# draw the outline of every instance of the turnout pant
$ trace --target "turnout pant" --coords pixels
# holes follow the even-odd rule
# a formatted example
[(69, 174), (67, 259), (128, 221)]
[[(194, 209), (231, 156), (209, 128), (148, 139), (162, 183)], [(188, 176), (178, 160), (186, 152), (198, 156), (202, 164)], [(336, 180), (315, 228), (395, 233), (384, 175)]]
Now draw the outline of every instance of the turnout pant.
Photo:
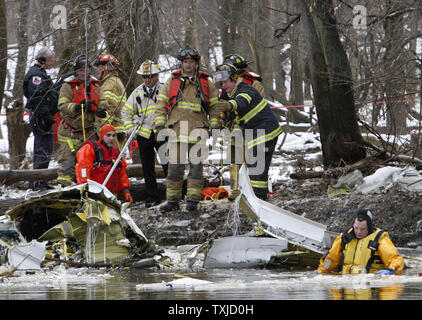
[(187, 179), (187, 188), (186, 199), (197, 202), (201, 201), (201, 192), (203, 188), (203, 165), (201, 162), (197, 163), (192, 163), (192, 161), (186, 157), (186, 153), (189, 153), (194, 145), (181, 142), (169, 142), (168, 146), (169, 148), (169, 164), (168, 168), (166, 197), (168, 201), (173, 201), (177, 202), (181, 200), (182, 196), (182, 189), (184, 178), (184, 172), (187, 161), (189, 165), (189, 171)]
[[(63, 122), (59, 125), (58, 132), (59, 147), (57, 159), (59, 165), (58, 172), (57, 182), (64, 186), (69, 186), (76, 182), (75, 165), (76, 167), (76, 154), (84, 142), (84, 136), (82, 130), (72, 130), (65, 128)], [(85, 135), (86, 139), (89, 140), (94, 141), (98, 140), (93, 126), (88, 127), (90, 128), (86, 128)]]
[[(268, 186), (268, 173), (272, 158), (273, 153), (275, 149), (278, 138), (271, 139), (273, 140), (265, 142), (265, 146), (261, 144), (254, 147), (249, 151), (245, 150), (245, 152), (251, 152), (252, 156), (258, 160), (254, 163), (249, 163), (248, 159), (246, 159), (247, 164), (249, 171), (249, 176), (255, 195), (259, 198), (263, 200), (267, 200)], [(252, 172), (256, 170), (256, 173)], [(263, 161), (263, 163), (260, 162)]]
[[(158, 142), (153, 131), (148, 139), (141, 136), (137, 136), (138, 147), (145, 181), (146, 197), (146, 201), (150, 201), (159, 202), (158, 190), (155, 172), (155, 156), (161, 146), (167, 142), (163, 141)], [(167, 176), (168, 164), (162, 164), (163, 169), (165, 176)], [(163, 159), (161, 162), (165, 161)]]

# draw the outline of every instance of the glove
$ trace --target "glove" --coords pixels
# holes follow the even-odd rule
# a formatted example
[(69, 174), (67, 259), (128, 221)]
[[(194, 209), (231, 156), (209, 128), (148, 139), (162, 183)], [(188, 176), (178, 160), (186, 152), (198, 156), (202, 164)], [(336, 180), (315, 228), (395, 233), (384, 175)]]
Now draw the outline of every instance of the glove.
[(76, 113), (80, 113), (82, 110), (82, 105), (83, 107), (83, 111), (86, 112), (94, 112), (94, 114), (97, 110), (97, 108), (95, 102), (90, 100), (88, 101), (84, 100), (79, 103), (75, 105), (74, 106), (73, 111)]
[(133, 199), (128, 189), (125, 189), (121, 192), (123, 192), (123, 196), (124, 202), (128, 202), (132, 204), (133, 203)]
[(226, 125), (230, 123), (236, 119), (236, 113), (234, 112), (222, 112), (221, 116), (220, 116), (223, 121), (224, 124)]
[(383, 269), (378, 271), (376, 274), (381, 275), (395, 275), (395, 270), (390, 268), (386, 268), (388, 269)]
[(79, 114), (77, 113), (81, 113), (82, 107), (81, 103), (77, 104), (76, 103), (73, 107), (73, 109), (74, 113)]
[(106, 118), (107, 116), (107, 110), (104, 108), (100, 108), (102, 109), (98, 109), (96, 112), (96, 116), (100, 118)]

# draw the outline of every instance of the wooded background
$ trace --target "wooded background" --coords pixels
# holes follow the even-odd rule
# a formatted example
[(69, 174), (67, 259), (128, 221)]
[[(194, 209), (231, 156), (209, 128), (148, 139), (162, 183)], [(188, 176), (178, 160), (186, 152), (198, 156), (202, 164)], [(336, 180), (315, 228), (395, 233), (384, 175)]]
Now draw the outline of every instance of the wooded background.
[[(302, 105), (310, 101), (315, 104), (325, 167), (355, 162), (365, 157), (365, 151), (361, 145), (362, 122), (373, 133), (381, 132), (394, 136), (412, 133), (413, 140), (408, 142), (407, 147), (416, 156), (420, 156), (422, 73), (421, 47), (422, 43), (422, 4), (420, 0), (213, 0), (126, 0), (120, 1), (74, 0), (70, 1), (44, 0), (0, 0), (0, 98), (1, 110), (23, 96), (22, 83), (25, 72), (33, 62), (27, 60), (28, 50), (39, 42), (54, 49), (61, 76), (69, 71), (69, 62), (76, 53), (87, 50), (91, 61), (104, 52), (113, 54), (120, 60), (123, 70), (121, 77), (128, 94), (142, 81), (135, 72), (145, 59), (158, 59), (160, 54), (176, 57), (178, 49), (190, 44), (200, 51), (202, 69), (212, 75), (216, 64), (221, 63), (224, 55), (237, 53), (249, 60), (254, 60), (249, 69), (262, 75), (267, 100), (276, 101), (286, 106)], [(299, 108), (290, 108), (285, 111), (275, 110), (276, 114), (293, 123), (309, 121)], [(53, 22), (59, 14), (52, 10), (57, 5), (66, 7), (66, 29), (56, 29)], [(15, 60), (17, 67), (13, 75), (7, 68), (7, 60)], [(410, 129), (406, 120), (415, 120), (420, 124)], [(16, 54), (8, 55), (7, 49), (17, 48)]]

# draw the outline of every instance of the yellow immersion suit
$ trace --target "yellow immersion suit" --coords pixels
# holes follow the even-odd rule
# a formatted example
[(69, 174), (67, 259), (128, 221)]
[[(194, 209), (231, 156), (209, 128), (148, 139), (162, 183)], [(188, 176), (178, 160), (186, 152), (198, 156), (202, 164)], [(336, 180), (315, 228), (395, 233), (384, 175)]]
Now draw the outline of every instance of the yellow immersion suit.
[(321, 259), (318, 269), (318, 273), (330, 273), (337, 267), (338, 271), (343, 274), (375, 273), (382, 269), (389, 268), (394, 269), (396, 274), (400, 274), (404, 267), (404, 261), (403, 257), (399, 255), (396, 248), (390, 239), (387, 232), (377, 229), (372, 233), (361, 239), (357, 239), (353, 232), (353, 227), (348, 232), (337, 237), (334, 242), (328, 254)]

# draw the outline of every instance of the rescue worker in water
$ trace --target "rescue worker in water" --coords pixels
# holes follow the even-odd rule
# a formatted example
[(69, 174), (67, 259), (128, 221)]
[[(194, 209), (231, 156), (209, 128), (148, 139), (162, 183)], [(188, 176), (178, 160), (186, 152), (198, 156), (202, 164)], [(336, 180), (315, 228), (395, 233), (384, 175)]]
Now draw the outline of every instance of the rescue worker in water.
[[(116, 130), (111, 124), (106, 124), (100, 128), (100, 137), (97, 142), (91, 141), (87, 141), (78, 151), (76, 155), (77, 163), (75, 169), (77, 184), (81, 184), (86, 183), (88, 179), (95, 181), (102, 184), (109, 173), (120, 153), (118, 149), (114, 144), (116, 137)], [(106, 185), (107, 189), (116, 195), (120, 194), (125, 202), (133, 203), (133, 200), (129, 190), (130, 184), (126, 170), (127, 164), (126, 160), (122, 157)]]
[(355, 218), (353, 226), (346, 232), (337, 237), (328, 253), (321, 258), (317, 273), (330, 273), (337, 267), (337, 271), (343, 274), (378, 273), (379, 274), (400, 274), (404, 267), (404, 261), (403, 257), (399, 255), (396, 248), (390, 239), (387, 232), (381, 230), (373, 227), (372, 219), (373, 219), (371, 211), (367, 209), (359, 209)]

